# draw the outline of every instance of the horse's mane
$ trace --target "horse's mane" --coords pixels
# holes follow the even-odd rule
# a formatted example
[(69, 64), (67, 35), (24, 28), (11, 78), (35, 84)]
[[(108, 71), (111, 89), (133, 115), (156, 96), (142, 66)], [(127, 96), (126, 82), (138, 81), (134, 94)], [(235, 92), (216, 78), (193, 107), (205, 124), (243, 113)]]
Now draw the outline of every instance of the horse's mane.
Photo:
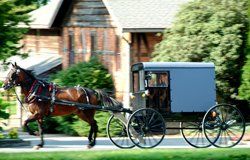
[(22, 68), (19, 66), (18, 65), (18, 69), (22, 70), (24, 72), (29, 76), (34, 79), (37, 79), (36, 74), (35, 76), (34, 70), (30, 70)]

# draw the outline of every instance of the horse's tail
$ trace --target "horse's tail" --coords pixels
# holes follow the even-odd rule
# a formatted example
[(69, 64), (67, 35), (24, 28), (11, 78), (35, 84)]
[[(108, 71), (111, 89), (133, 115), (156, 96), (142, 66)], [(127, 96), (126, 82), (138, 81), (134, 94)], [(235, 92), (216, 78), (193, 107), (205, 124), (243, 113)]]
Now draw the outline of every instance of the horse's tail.
[(105, 92), (101, 90), (95, 90), (95, 91), (97, 94), (98, 100), (100, 101), (101, 105), (103, 105), (105, 107), (115, 107), (122, 108), (123, 106), (124, 105), (120, 102), (111, 97)]

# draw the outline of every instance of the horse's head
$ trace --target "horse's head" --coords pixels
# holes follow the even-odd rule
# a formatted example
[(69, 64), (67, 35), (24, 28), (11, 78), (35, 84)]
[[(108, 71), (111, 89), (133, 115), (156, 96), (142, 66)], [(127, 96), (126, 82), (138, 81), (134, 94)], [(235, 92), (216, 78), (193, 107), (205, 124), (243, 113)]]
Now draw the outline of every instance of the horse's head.
[(8, 74), (4, 82), (2, 87), (3, 87), (4, 90), (8, 90), (15, 86), (19, 85), (23, 79), (24, 77), (23, 73), (24, 75), (24, 73), (20, 67), (15, 63), (16, 64), (12, 64), (12, 68)]

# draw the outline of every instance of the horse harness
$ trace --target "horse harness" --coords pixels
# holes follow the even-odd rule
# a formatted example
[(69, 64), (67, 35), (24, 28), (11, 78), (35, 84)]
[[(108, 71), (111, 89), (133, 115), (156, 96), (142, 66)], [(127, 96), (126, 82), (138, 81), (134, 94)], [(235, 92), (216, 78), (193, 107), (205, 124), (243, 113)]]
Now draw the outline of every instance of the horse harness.
[(41, 80), (35, 80), (32, 85), (28, 93), (28, 95), (25, 100), (26, 103), (31, 103), (36, 101), (40, 102), (45, 101), (50, 101), (50, 112), (52, 113), (54, 111), (55, 97), (57, 90), (57, 88), (55, 84), (53, 83), (48, 83)]
[[(32, 85), (30, 89), (29, 93), (26, 99), (25, 100), (26, 103), (31, 103), (35, 101), (41, 102), (44, 101), (50, 101), (50, 110), (49, 108), (50, 113), (53, 113), (54, 109), (55, 102), (56, 98), (56, 94), (58, 90), (57, 87), (57, 85), (53, 83), (49, 83), (39, 80), (35, 80)], [(90, 93), (89, 89), (82, 87), (79, 85), (74, 87), (78, 90), (81, 89), (84, 93), (86, 97), (87, 103), (88, 104), (90, 104), (89, 91)]]
[(88, 91), (87, 90), (89, 89), (79, 86), (81, 85), (78, 85), (76, 86), (77, 90), (80, 89), (82, 89), (86, 96), (87, 103), (90, 104), (90, 99), (89, 98)]

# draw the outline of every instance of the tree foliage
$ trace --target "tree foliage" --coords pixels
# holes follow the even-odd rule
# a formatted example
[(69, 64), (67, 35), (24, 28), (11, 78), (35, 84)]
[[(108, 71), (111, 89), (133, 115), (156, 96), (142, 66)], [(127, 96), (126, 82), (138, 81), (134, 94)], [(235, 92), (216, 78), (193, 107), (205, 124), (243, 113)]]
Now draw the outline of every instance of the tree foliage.
[[(242, 99), (250, 101), (250, 30), (248, 30), (248, 36), (247, 41), (246, 54), (247, 52), (246, 62), (243, 68), (242, 81), (241, 85), (239, 89), (239, 97)], [(250, 0), (248, 3), (248, 17), (250, 20)], [(247, 24), (250, 26), (250, 23)]]
[(250, 54), (249, 54), (250, 52), (249, 52), (247, 57), (247, 61), (244, 67), (243, 68), (242, 83), (239, 89), (239, 97), (242, 99), (250, 101)]
[[(3, 100), (3, 97), (0, 93), (0, 121), (3, 119), (7, 119), (9, 117), (9, 113), (7, 113), (7, 109), (10, 105), (7, 101)], [(3, 83), (1, 81), (0, 83), (1, 87)], [(0, 132), (2, 128), (0, 126)]]
[[(23, 36), (27, 31), (27, 29), (19, 28), (18, 25), (19, 23), (23, 23), (27, 24), (31, 21), (29, 21), (29, 17), (27, 13), (37, 8), (42, 5), (47, 3), (47, 0), (0, 0), (0, 60), (4, 60), (14, 55), (19, 55), (20, 53), (19, 51), (21, 47), (18, 43), (22, 38)], [(9, 117), (9, 115), (6, 111), (7, 107), (11, 106), (10, 105), (5, 99), (4, 101), (1, 94), (0, 96), (0, 119), (5, 119)], [(0, 81), (0, 86), (2, 86), (2, 84)]]
[(172, 28), (164, 30), (163, 41), (156, 45), (153, 55), (153, 61), (190, 61), (199, 62), (203, 61), (208, 62), (213, 62), (216, 67), (216, 81), (218, 93), (222, 100), (226, 101), (234, 99), (237, 95), (240, 79), (242, 63), (244, 56), (244, 41), (246, 37), (247, 23), (247, 0), (201, 0), (194, 0), (183, 6), (177, 15), (176, 20)]
[(29, 21), (29, 17), (27, 13), (35, 9), (41, 5), (46, 3), (48, 1), (46, 0), (1, 0), (0, 3), (0, 60), (4, 60), (11, 56), (15, 55), (19, 55), (20, 53), (19, 51), (22, 46), (18, 45), (18, 42), (22, 39), (23, 35), (27, 32), (27, 29), (21, 28), (18, 27), (18, 24), (23, 23), (27, 24), (31, 21)]

